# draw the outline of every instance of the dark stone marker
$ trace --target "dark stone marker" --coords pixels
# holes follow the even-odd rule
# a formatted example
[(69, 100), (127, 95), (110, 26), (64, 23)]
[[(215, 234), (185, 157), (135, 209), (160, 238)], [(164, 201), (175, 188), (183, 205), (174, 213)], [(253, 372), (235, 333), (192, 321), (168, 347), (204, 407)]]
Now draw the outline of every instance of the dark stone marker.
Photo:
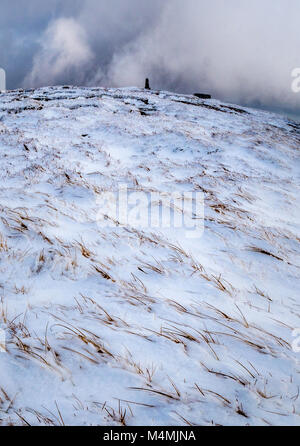
[(211, 99), (212, 97), (212, 96), (207, 94), (195, 93), (194, 96), (200, 99)]
[(148, 77), (145, 82), (145, 89), (150, 90), (151, 88), (150, 87), (150, 83)]

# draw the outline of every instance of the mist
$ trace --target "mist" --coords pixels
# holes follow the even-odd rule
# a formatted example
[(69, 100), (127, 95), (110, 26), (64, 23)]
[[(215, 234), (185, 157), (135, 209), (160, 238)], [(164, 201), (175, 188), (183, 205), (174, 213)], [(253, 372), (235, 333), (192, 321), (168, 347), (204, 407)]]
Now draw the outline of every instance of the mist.
[(0, 33), (0, 66), (6, 70), (9, 88), (65, 84), (121, 87), (126, 86), (143, 86), (145, 77), (149, 77), (153, 88), (189, 93), (198, 91), (210, 93), (217, 98), (231, 102), (283, 111), (300, 115), (300, 95), (292, 91), (292, 70), (300, 66), (300, 37), (299, 28), (300, 4), (298, 0), (253, 0), (249, 1), (241, 0), (156, 0), (51, 0), (46, 3), (35, 0), (1, 0)]

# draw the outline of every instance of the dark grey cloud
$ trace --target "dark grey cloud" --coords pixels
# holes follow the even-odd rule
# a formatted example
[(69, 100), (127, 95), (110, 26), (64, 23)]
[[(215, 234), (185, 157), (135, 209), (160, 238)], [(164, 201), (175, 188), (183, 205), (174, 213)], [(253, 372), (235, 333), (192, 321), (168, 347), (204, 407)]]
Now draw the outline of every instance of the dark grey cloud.
[(36, 0), (1, 0), (0, 29), (0, 66), (6, 68), (9, 88), (55, 84), (109, 85), (113, 86), (142, 85), (145, 77), (149, 76), (154, 87), (193, 93), (197, 90), (207, 91), (222, 99), (246, 104), (277, 108), (300, 114), (300, 96), (291, 91), (291, 71), (300, 65), (300, 38), (299, 27), (300, 5), (298, 0), (187, 0), (68, 0), (50, 0), (43, 2)]

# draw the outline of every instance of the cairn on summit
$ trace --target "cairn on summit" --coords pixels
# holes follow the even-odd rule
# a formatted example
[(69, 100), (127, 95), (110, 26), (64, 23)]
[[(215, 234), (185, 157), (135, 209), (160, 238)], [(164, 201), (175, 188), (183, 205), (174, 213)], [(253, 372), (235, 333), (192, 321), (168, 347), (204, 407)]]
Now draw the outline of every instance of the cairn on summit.
[(145, 88), (146, 90), (150, 90), (151, 89), (150, 86), (150, 82), (148, 78), (146, 78), (145, 83)]

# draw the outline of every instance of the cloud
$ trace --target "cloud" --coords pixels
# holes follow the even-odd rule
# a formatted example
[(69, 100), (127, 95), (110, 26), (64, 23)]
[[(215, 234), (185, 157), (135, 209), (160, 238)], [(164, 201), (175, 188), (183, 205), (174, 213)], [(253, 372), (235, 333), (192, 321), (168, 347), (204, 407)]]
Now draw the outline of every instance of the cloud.
[(92, 62), (94, 55), (88, 44), (86, 32), (76, 20), (72, 18), (60, 18), (49, 24), (41, 40), (41, 47), (39, 51), (35, 56), (33, 62), (33, 67), (30, 73), (23, 82), (27, 85), (34, 87), (55, 83), (59, 83), (65, 79), (73, 79), (80, 83), (83, 81), (85, 74), (85, 68)]
[[(0, 55), (0, 64), (8, 62), (8, 80), (14, 79), (14, 86), (23, 76), (23, 84), (34, 86), (63, 83), (112, 86), (143, 85), (145, 76), (150, 77), (152, 85), (157, 88), (187, 92), (206, 91), (221, 99), (245, 104), (284, 109), (300, 113), (300, 96), (292, 92), (292, 70), (300, 65), (299, 47), (300, 43), (299, 24), (300, 4), (298, 0), (250, 0), (185, 0), (109, 0), (50, 0), (46, 3), (35, 0), (27, 0), (23, 20), (20, 14), (15, 15), (12, 3), (25, 4), (24, 0), (1, 0), (7, 5), (2, 8), (0, 39), (6, 43), (4, 54)], [(14, 63), (8, 60), (8, 52), (14, 52)]]
[(189, 0), (183, 3), (179, 0), (172, 0), (167, 4), (155, 26), (145, 32), (115, 55), (109, 68), (109, 77), (114, 85), (140, 84), (145, 75), (149, 75), (156, 86), (191, 92), (203, 89), (223, 99), (251, 104), (294, 109), (300, 109), (300, 98), (291, 91), (291, 73), (293, 68), (300, 65), (300, 35), (297, 31), (298, 27), (297, 15), (300, 11), (300, 6), (298, 2), (291, 0), (288, 6), (281, 0), (254, 0), (247, 2), (232, 0), (219, 0), (209, 1)]

